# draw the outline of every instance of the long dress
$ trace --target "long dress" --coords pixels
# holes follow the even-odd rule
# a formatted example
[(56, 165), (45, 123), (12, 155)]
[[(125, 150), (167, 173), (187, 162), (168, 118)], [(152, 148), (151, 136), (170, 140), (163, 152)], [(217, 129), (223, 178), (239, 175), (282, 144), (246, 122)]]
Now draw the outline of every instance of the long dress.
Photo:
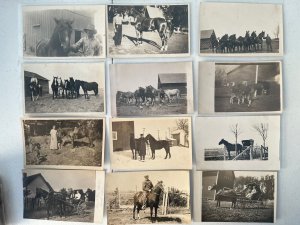
[(57, 150), (58, 148), (57, 134), (57, 130), (53, 129), (50, 131), (50, 150)]

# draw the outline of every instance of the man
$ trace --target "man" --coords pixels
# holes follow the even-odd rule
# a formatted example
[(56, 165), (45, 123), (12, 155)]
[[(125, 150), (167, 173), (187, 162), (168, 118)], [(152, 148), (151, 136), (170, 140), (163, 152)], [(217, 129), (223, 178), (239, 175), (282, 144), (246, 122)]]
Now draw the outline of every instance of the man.
[(122, 37), (122, 27), (123, 19), (124, 21), (122, 14), (121, 16), (121, 12), (120, 9), (118, 9), (114, 18), (113, 19), (113, 25), (115, 36), (113, 37), (115, 45), (116, 46), (117, 46), (121, 45)]
[(87, 35), (79, 40), (78, 42), (71, 46), (71, 49), (76, 52), (80, 52), (79, 54), (83, 56), (99, 56), (101, 53), (101, 45), (98, 39), (94, 37), (97, 32), (94, 25), (90, 24), (84, 29), (84, 31)]
[(140, 159), (143, 163), (145, 161), (146, 149), (146, 139), (144, 138), (144, 134), (140, 134), (139, 145), (140, 145), (139, 147), (140, 155)]
[(142, 208), (144, 210), (147, 206), (147, 198), (148, 194), (152, 191), (153, 185), (150, 179), (149, 180), (149, 175), (145, 175), (144, 177), (145, 179), (142, 184), (142, 189), (144, 193), (144, 200)]

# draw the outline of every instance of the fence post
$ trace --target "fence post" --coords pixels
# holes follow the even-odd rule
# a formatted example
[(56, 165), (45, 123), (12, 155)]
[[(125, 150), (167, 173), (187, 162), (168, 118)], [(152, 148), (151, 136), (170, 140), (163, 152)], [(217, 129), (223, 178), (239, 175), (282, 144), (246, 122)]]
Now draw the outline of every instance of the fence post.
[(165, 198), (165, 193), (163, 193), (163, 197), (162, 210), (162, 215), (165, 215), (164, 208), (165, 204), (165, 200), (166, 196)]

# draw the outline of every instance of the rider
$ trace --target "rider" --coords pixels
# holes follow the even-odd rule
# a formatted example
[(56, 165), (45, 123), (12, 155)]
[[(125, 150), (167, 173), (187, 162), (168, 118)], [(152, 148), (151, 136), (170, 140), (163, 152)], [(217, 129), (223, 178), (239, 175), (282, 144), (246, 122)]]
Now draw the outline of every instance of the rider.
[(148, 194), (152, 191), (153, 185), (150, 179), (149, 180), (149, 175), (145, 175), (144, 177), (145, 179), (142, 184), (142, 188), (143, 192), (144, 200), (143, 204), (142, 209), (145, 209), (147, 206), (147, 198)]

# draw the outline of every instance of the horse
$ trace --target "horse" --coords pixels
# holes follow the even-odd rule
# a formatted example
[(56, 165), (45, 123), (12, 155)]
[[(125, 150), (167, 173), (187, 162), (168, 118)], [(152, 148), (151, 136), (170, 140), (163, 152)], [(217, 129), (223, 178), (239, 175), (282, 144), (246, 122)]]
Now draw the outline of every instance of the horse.
[(140, 102), (141, 99), (143, 104), (145, 101), (145, 88), (141, 87), (139, 87), (138, 90), (137, 89), (134, 93), (134, 95), (136, 103), (137, 106)]
[(168, 49), (168, 39), (172, 36), (173, 32), (173, 26), (171, 22), (172, 18), (167, 19), (158, 17), (156, 18), (147, 18), (141, 13), (136, 10), (136, 9), (132, 8), (130, 11), (131, 16), (132, 16), (137, 19), (136, 20), (135, 28), (136, 32), (136, 38), (137, 42), (136, 46), (142, 44), (143, 36), (143, 32), (156, 31), (157, 31), (161, 39), (162, 43), (161, 51), (167, 51)]
[(132, 152), (132, 159), (137, 160), (137, 155), (140, 155), (139, 147), (137, 146), (140, 146), (140, 139), (135, 139), (134, 135), (132, 132), (130, 135), (130, 148)]
[(68, 56), (68, 55), (70, 48), (70, 42), (72, 30), (72, 25), (73, 21), (62, 19), (58, 19), (54, 18), (56, 25), (49, 41), (43, 39), (38, 42), (36, 46), (36, 56), (45, 57), (50, 57), (48, 56), (57, 57), (63, 57)]
[(226, 139), (221, 139), (221, 142), (220, 140), (219, 145), (223, 145), (222, 144), (225, 146), (228, 153), (229, 160), (231, 158), (230, 156), (230, 152), (233, 151), (237, 151), (237, 155), (241, 153), (242, 151), (243, 146), (240, 144), (232, 144), (225, 140)]
[(81, 82), (80, 80), (75, 80), (74, 84), (75, 98), (78, 98), (80, 96), (80, 92)]
[(65, 95), (65, 90), (63, 81), (60, 76), (58, 79), (57, 77), (58, 89), (58, 96), (61, 96), (63, 99)]
[(246, 31), (246, 34), (245, 35), (243, 44), (244, 48), (244, 52), (252, 50), (251, 49), (251, 44), (250, 31)]
[(89, 82), (81, 81), (81, 86), (83, 90), (85, 98), (85, 99), (89, 98), (88, 91), (94, 91), (95, 96), (99, 95), (98, 94), (98, 83), (96, 82)]
[(133, 100), (135, 96), (134, 97), (134, 93), (129, 91), (127, 92), (118, 91), (117, 94), (117, 100), (118, 98), (120, 102), (124, 102), (128, 104), (130, 104)]
[(224, 187), (222, 188), (215, 184), (213, 186), (208, 188), (209, 191), (216, 190), (215, 200), (217, 201), (216, 207), (220, 207), (220, 203), (221, 201), (232, 202), (231, 207), (234, 208), (236, 207), (237, 198), (237, 194), (233, 189)]
[(73, 78), (74, 77), (70, 77), (70, 78), (68, 81), (66, 78), (65, 82), (65, 86), (66, 98), (72, 98), (77, 96), (75, 92), (75, 82)]
[(168, 99), (169, 104), (171, 101), (172, 96), (174, 98), (175, 96), (177, 104), (178, 104), (179, 100), (180, 96), (181, 98), (180, 90), (178, 89), (165, 89), (167, 90), (163, 90), (164, 94)]
[(170, 145), (168, 141), (166, 140), (157, 140), (150, 134), (149, 134), (144, 138), (149, 142), (150, 146), (150, 150), (151, 148), (152, 155), (151, 159), (155, 159), (155, 150), (159, 150), (163, 148), (165, 149), (166, 153), (166, 155), (164, 159), (167, 159), (168, 155), (170, 160), (171, 156), (170, 149)]
[(221, 53), (225, 53), (227, 50), (227, 54), (229, 51), (229, 47), (228, 38), (229, 38), (228, 34), (224, 34), (226, 35), (223, 35), (219, 41), (219, 47), (221, 51)]
[(257, 47), (258, 51), (259, 50), (259, 46), (260, 46), (260, 50), (264, 49), (263, 48), (263, 40), (265, 37), (265, 31), (262, 31), (257, 37), (255, 41), (256, 41)]
[(51, 86), (52, 91), (52, 95), (53, 99), (56, 98), (58, 98), (58, 79), (57, 81), (58, 77), (53, 76), (53, 80)]
[(236, 40), (236, 34), (233, 34), (229, 36), (228, 41), (228, 46), (229, 52), (233, 52), (233, 53), (235, 52), (236, 42), (237, 38)]
[(41, 93), (41, 89), (38, 84), (34, 83), (36, 82), (32, 82), (28, 85), (31, 95), (31, 101), (35, 101), (38, 100), (39, 97)]
[(251, 34), (250, 39), (251, 43), (250, 46), (253, 52), (254, 50), (256, 53), (257, 47), (256, 49), (257, 37), (256, 31), (253, 31)]
[[(164, 188), (162, 182), (163, 181), (159, 181), (154, 187), (148, 195), (147, 193), (146, 199), (147, 197), (147, 202), (146, 207), (150, 207), (150, 217), (152, 222), (154, 222), (153, 219), (153, 207), (154, 209), (154, 216), (155, 222), (157, 219), (157, 210), (159, 206), (160, 196), (163, 191), (164, 193)], [(144, 199), (145, 197), (144, 192), (140, 191), (140, 192), (135, 193), (134, 198), (133, 217), (134, 221), (136, 219), (135, 216), (135, 211), (137, 211), (138, 220), (140, 218), (139, 213), (139, 212), (142, 208), (144, 203)]]
[(242, 52), (243, 48), (244, 38), (245, 37), (239, 36), (236, 40), (235, 46), (236, 44), (237, 50), (238, 52)]
[(85, 201), (91, 202), (95, 202), (95, 193), (96, 195), (95, 190), (91, 190), (89, 187), (84, 194), (85, 194)]
[(150, 98), (151, 99), (151, 103), (149, 104), (154, 105), (155, 99), (158, 94), (158, 92), (155, 88), (150, 85), (151, 86), (146, 86), (145, 93), (145, 98), (148, 99)]

